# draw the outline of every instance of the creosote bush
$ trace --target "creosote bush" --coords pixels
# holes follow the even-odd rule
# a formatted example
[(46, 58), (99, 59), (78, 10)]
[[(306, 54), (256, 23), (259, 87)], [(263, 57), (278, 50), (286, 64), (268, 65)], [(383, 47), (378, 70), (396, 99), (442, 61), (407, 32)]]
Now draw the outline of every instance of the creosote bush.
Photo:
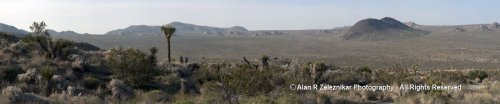
[(85, 88), (92, 89), (96, 89), (98, 86), (99, 88), (100, 82), (101, 81), (91, 76), (88, 76), (84, 78), (83, 83), (85, 87)]
[(114, 77), (122, 80), (128, 85), (130, 85), (136, 87), (144, 87), (148, 85), (154, 78), (155, 76), (159, 74), (156, 65), (156, 58), (151, 58), (155, 56), (153, 54), (149, 55), (140, 51), (140, 50), (135, 49), (131, 49), (115, 48), (116, 49), (111, 49), (110, 55), (107, 59), (108, 65), (110, 67)]
[(472, 79), (480, 78), (478, 79), (482, 80), (486, 78), (487, 76), (488, 78), (488, 75), (485, 71), (479, 70), (476, 70), (472, 71), (467, 74), (467, 78)]
[(23, 72), (21, 68), (22, 67), (20, 67), (15, 64), (10, 64), (12, 65), (0, 65), (0, 79), (6, 81), (11, 82), (11, 83), (15, 81), (17, 77), (17, 75), (22, 73)]
[(15, 36), (7, 33), (1, 32), (0, 33), (0, 42), (1, 40), (0, 44), (6, 44), (3, 42), (16, 42), (20, 39)]

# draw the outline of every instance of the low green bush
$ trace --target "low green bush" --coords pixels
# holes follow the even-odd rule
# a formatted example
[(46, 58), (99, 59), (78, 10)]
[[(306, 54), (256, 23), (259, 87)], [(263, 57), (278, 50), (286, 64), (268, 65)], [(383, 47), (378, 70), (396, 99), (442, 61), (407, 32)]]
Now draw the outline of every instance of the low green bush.
[(95, 89), (99, 87), (100, 83), (101, 82), (97, 79), (93, 77), (89, 76), (85, 77), (83, 81), (83, 86), (84, 84), (85, 88), (90, 89)]
[(474, 71), (470, 71), (467, 75), (467, 78), (470, 79), (474, 79), (479, 78), (481, 80), (486, 79), (484, 78), (488, 77), (488, 75), (485, 71), (479, 70), (472, 70)]
[(43, 79), (47, 81), (51, 80), (52, 76), (55, 74), (56, 68), (57, 67), (51, 66), (42, 66), (39, 70), (41, 75)]
[(275, 73), (270, 72), (268, 71), (272, 69), (265, 70), (261, 70), (249, 68), (248, 67), (247, 65), (243, 65), (239, 67), (230, 70), (229, 69), (227, 73), (222, 76), (222, 83), (223, 83), (233, 90), (240, 94), (245, 95), (253, 96), (258, 94), (265, 93), (272, 91), (274, 87), (272, 83), (272, 78)]
[(157, 69), (156, 63), (154, 63), (154, 61), (148, 59), (152, 59), (148, 54), (144, 53), (139, 50), (135, 49), (130, 49), (114, 48), (116, 49), (112, 49), (107, 60), (107, 64), (111, 70), (114, 75), (112, 76), (114, 77), (122, 80), (128, 85), (130, 85), (136, 87), (143, 87), (147, 86), (150, 82), (154, 80), (154, 77), (158, 75), (160, 73)]
[(0, 65), (0, 77), (1, 79), (12, 83), (13, 82), (16, 80), (18, 74), (19, 74), (23, 73), (22, 68), (16, 65), (17, 64), (12, 64), (10, 65)]

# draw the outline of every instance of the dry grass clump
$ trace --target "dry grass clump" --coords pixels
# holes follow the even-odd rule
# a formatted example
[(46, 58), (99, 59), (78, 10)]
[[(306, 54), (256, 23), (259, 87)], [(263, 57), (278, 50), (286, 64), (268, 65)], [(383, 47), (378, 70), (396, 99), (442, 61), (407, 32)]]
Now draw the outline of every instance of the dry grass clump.
[(79, 104), (83, 103), (88, 104), (99, 104), (106, 103), (100, 97), (93, 95), (73, 95), (65, 91), (60, 92), (62, 93), (52, 93), (48, 98), (52, 100), (54, 103), (63, 104)]

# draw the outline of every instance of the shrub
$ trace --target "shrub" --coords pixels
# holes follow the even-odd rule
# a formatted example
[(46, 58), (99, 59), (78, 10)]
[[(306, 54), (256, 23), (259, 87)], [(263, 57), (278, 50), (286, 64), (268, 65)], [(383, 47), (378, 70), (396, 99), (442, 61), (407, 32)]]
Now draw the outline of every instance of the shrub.
[(372, 71), (368, 66), (364, 66), (359, 68), (358, 67), (358, 71), (362, 73), (372, 73)]
[(265, 55), (261, 57), (261, 62), (264, 67), (268, 66), (268, 64), (269, 56)]
[(21, 39), (21, 42), (27, 45), (28, 47), (29, 48), (33, 50), (39, 50), (39, 49), (43, 51), (47, 52), (49, 51), (49, 47), (51, 44), (51, 39), (50, 37), (42, 36), (29, 35)]
[(458, 71), (456, 72), (443, 71), (440, 71), (431, 73), (430, 74), (428, 78), (433, 81), (445, 84), (460, 84), (465, 83), (466, 79), (464, 78), (466, 78), (462, 73)]
[(0, 32), (0, 39), (3, 43), (4, 41), (9, 42), (16, 42), (20, 39), (18, 38), (13, 35), (7, 34), (9, 33)]
[(275, 104), (276, 102), (271, 98), (267, 96), (261, 95), (253, 97), (247, 97), (241, 100), (240, 101), (241, 104)]
[(362, 75), (355, 73), (357, 72), (351, 71), (344, 71), (340, 72), (336, 72), (327, 74), (326, 75), (321, 77), (319, 81), (321, 83), (326, 83), (335, 85), (339, 85), (341, 84), (346, 85), (350, 85), (359, 84), (360, 81), (365, 80)]
[(49, 81), (55, 73), (55, 69), (56, 71), (55, 67), (51, 66), (44, 66), (40, 68), (40, 73), (43, 79), (47, 81)]
[(70, 54), (74, 53), (73, 48), (74, 43), (73, 41), (61, 39), (56, 39), (58, 40), (53, 41), (53, 43), (51, 47), (51, 52), (52, 50), (51, 54), (50, 52), (51, 58), (56, 58), (67, 59)]
[(1, 65), (0, 68), (0, 78), (9, 82), (14, 82), (16, 79), (18, 74), (22, 74), (23, 73), (21, 67), (20, 67), (16, 65)]
[(68, 93), (68, 92), (63, 91), (60, 93), (52, 93), (49, 97), (49, 99), (53, 101), (53, 103), (60, 104), (101, 104), (105, 103), (102, 99), (97, 96), (91, 95), (82, 95), (76, 96), (69, 94)]
[(122, 80), (129, 85), (136, 87), (143, 87), (147, 85), (151, 81), (152, 81), (155, 76), (158, 75), (157, 65), (150, 60), (149, 61), (148, 55), (136, 49), (127, 49), (125, 50), (121, 48), (117, 48), (119, 49), (112, 49), (110, 54), (108, 58), (107, 59), (108, 65), (113, 73), (115, 77)]
[(274, 73), (268, 70), (260, 70), (248, 68), (246, 64), (241, 66), (227, 71), (230, 71), (221, 77), (223, 78), (222, 82), (230, 88), (240, 94), (246, 95), (253, 96), (257, 94), (270, 92), (270, 91), (274, 89), (273, 83), (271, 83), (272, 81), (273, 75)]
[(474, 79), (479, 78), (481, 81), (487, 77), (488, 77), (488, 74), (485, 72), (481, 70), (476, 70), (469, 72), (467, 75), (467, 77), (470, 79)]
[(91, 44), (87, 43), (86, 43), (81, 42), (77, 43), (72, 44), (79, 49), (86, 51), (95, 51), (102, 50), (100, 48)]
[(145, 93), (139, 96), (138, 97), (138, 102), (136, 103), (143, 103), (148, 104), (161, 103), (165, 103), (172, 100), (172, 96), (167, 95), (166, 93), (161, 91), (162, 90), (152, 90), (150, 91)]
[(87, 77), (85, 77), (83, 81), (84, 87), (85, 85), (85, 88), (91, 89), (95, 89), (99, 86), (100, 82), (99, 80), (93, 77), (89, 76)]
[(211, 81), (212, 82), (208, 82), (202, 86), (202, 90), (200, 98), (200, 103), (215, 104), (228, 104), (237, 103), (237, 100), (238, 96), (235, 91), (230, 89), (226, 86), (225, 86), (220, 83)]
[(27, 45), (28, 49), (34, 50), (38, 50), (47, 55), (47, 57), (52, 59), (56, 58), (67, 59), (68, 56), (75, 52), (73, 49), (74, 45), (74, 42), (69, 40), (59, 39), (52, 41), (52, 38), (47, 36), (33, 35), (29, 35), (21, 39), (21, 42), (26, 45)]

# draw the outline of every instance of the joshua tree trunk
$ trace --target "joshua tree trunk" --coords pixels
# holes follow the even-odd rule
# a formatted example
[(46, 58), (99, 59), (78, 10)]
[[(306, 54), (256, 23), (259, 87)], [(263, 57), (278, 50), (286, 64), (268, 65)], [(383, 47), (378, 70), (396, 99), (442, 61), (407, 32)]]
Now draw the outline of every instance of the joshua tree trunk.
[(171, 63), (171, 50), (170, 46), (171, 44), (170, 39), (173, 34), (174, 34), (175, 30), (175, 28), (169, 25), (165, 25), (161, 27), (161, 29), (165, 35), (166, 40), (167, 38), (168, 53), (168, 62)]
[(171, 46), (170, 41), (170, 39), (167, 39), (167, 42), (168, 46), (167, 44), (168, 50), (168, 62), (171, 63), (171, 49), (170, 44)]

